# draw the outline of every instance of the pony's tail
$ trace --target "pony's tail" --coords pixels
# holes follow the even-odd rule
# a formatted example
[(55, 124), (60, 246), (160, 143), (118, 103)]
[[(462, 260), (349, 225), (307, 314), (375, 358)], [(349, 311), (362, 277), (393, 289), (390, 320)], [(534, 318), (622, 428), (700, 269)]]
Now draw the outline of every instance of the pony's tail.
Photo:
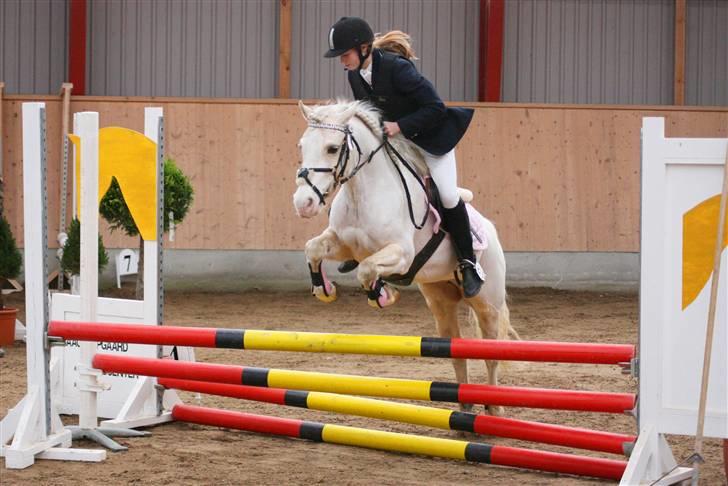
[(394, 30), (383, 34), (376, 34), (375, 38), (373, 42), (373, 47), (394, 53), (411, 60), (417, 59), (415, 52), (411, 45), (411, 38), (408, 34), (398, 30)]
[[(497, 339), (502, 340), (511, 340), (509, 339), (521, 340), (521, 339), (518, 333), (512, 326), (510, 320), (510, 311), (506, 301), (504, 301), (501, 308), (498, 313), (498, 319), (497, 323), (498, 327), (497, 334)], [(482, 339), (483, 337), (482, 330), (478, 324), (478, 317), (474, 310), (470, 307), (468, 318), (468, 324), (474, 329), (476, 337)], [(500, 361), (499, 365), (505, 372), (510, 368), (510, 361)]]
[[(497, 323), (498, 327), (497, 332), (497, 339), (502, 340), (508, 340), (510, 339), (521, 340), (520, 336), (516, 330), (512, 326), (510, 320), (510, 310), (505, 300), (498, 314), (498, 319)], [(483, 339), (482, 330), (478, 324), (478, 318), (476, 312), (471, 308), (469, 308), (468, 322), (475, 332), (475, 337)]]
[(498, 322), (498, 339), (510, 339), (521, 340), (520, 336), (516, 330), (512, 326), (510, 320), (510, 311), (508, 306), (506, 302), (504, 302), (499, 313)]

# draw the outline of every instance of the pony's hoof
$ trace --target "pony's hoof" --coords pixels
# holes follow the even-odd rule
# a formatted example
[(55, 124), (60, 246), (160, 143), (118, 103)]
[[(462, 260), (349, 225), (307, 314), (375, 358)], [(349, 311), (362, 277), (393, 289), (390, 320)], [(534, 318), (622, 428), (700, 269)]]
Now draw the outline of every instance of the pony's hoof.
[[(368, 294), (368, 303), (371, 307), (378, 308), (383, 308), (394, 304), (400, 299), (400, 293), (398, 289), (390, 287), (383, 283), (380, 287), (378, 294), (372, 295), (372, 290)], [(373, 286), (373, 292), (378, 286), (376, 282)]]
[(336, 286), (334, 282), (328, 283), (326, 281), (327, 285), (321, 286), (312, 286), (312, 294), (319, 300), (325, 303), (331, 303), (337, 300), (338, 296)]

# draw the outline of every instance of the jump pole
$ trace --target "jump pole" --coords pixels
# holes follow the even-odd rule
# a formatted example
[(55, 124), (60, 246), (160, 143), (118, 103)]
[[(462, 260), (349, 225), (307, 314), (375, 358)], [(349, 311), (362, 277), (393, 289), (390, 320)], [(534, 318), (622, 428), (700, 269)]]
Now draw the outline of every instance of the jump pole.
[(310, 409), (420, 425), (449, 430), (455, 430), (540, 443), (544, 443), (617, 454), (625, 454), (636, 440), (634, 436), (499, 417), (366, 398), (326, 393), (247, 386), (162, 378), (157, 382), (166, 388)]
[(544, 471), (619, 480), (627, 464), (622, 461), (533, 450), (406, 434), (327, 424), (186, 405), (176, 405), (172, 411), (173, 418), (180, 421), (283, 436), (307, 439), (313, 441), (355, 446), (373, 449), (423, 455)]
[(613, 364), (628, 363), (634, 358), (635, 350), (633, 345), (601, 344), (449, 338), (369, 335), (225, 329), (168, 326), (152, 327), (129, 324), (104, 323), (100, 325), (95, 323), (66, 321), (50, 321), (49, 334), (67, 339), (131, 343), (138, 344), (187, 346), (237, 349), (351, 354), (474, 359), (599, 364)]
[(635, 405), (635, 396), (631, 394), (509, 387), (478, 384), (466, 384), (321, 373), (246, 367), (231, 365), (175, 361), (104, 354), (96, 354), (92, 361), (93, 367), (108, 373), (112, 372), (220, 383), (336, 393), (343, 394), (430, 401), (566, 410), (613, 413), (631, 412)]

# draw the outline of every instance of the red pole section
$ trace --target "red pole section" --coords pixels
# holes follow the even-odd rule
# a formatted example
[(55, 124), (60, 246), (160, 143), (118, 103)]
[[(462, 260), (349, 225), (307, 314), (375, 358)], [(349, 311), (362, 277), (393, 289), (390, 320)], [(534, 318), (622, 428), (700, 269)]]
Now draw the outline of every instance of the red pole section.
[(220, 383), (241, 384), (242, 380), (243, 367), (195, 362), (186, 362), (169, 359), (163, 359), (141, 358), (126, 356), (106, 354), (95, 354), (91, 363), (93, 367), (108, 373), (113, 372), (135, 374), (145, 376), (176, 378), (182, 378)]
[(474, 432), (481, 435), (490, 435), (498, 437), (504, 437), (533, 442), (552, 444), (582, 449), (607, 452), (621, 455), (625, 454), (625, 444), (636, 442), (636, 437), (624, 434), (620, 434), (580, 428), (555, 425), (487, 415), (479, 415), (475, 418), (474, 427)]
[(514, 387), (468, 384), (460, 384), (458, 398), (460, 403), (483, 404), (533, 408), (615, 413), (624, 413), (631, 410), (635, 407), (635, 398), (634, 394), (547, 389)]
[(491, 385), (444, 383), (419, 380), (411, 380), (258, 368), (229, 365), (188, 362), (105, 354), (96, 354), (92, 362), (93, 367), (106, 372), (126, 373), (139, 375), (268, 387), (268, 379), (273, 374), (278, 387), (312, 391), (342, 392), (331, 387), (331, 383), (343, 383), (342, 386), (355, 386), (364, 391), (344, 394), (353, 394), (407, 399), (510, 406), (612, 413), (624, 413), (634, 408), (635, 396), (631, 394), (495, 386)]
[(488, 32), (488, 0), (479, 0), (479, 40), (478, 53), (479, 57), (478, 72), (478, 101), (485, 101), (486, 99), (487, 60)]
[(289, 419), (259, 415), (249, 414), (218, 409), (184, 405), (174, 405), (172, 413), (173, 418), (180, 421), (228, 428), (298, 438), (303, 420)]
[(487, 61), (486, 74), (487, 78), (486, 85), (486, 97), (485, 101), (494, 102), (500, 101), (502, 70), (503, 40), (504, 24), (504, 0), (488, 0), (488, 22)]
[(491, 453), (491, 463), (500, 465), (545, 471), (620, 480), (626, 468), (626, 463), (621, 461), (572, 455), (502, 446), (494, 446)]
[(86, 14), (87, 7), (86, 0), (71, 0), (70, 4), (68, 60), (68, 69), (69, 81), (73, 84), (74, 90), (74, 94), (81, 95), (85, 95), (85, 81), (86, 59), (87, 37)]
[(454, 338), (451, 341), (451, 358), (528, 361), (574, 363), (605, 364), (616, 364), (630, 361), (635, 356), (635, 347), (631, 345), (607, 344), (575, 343), (536, 341), (516, 341)]
[(116, 323), (111, 324), (103, 323), (89, 323), (70, 321), (50, 321), (48, 329), (49, 336), (57, 336), (68, 340), (118, 342), (137, 344), (187, 346), (216, 348), (216, 341), (217, 329), (211, 328), (160, 326), (152, 326), (136, 324)]

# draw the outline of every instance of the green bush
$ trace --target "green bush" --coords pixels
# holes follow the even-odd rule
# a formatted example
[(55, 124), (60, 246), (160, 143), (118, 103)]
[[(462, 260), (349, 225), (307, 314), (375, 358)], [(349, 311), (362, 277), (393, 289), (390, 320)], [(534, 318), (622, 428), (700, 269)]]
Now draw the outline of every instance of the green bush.
[[(171, 158), (164, 162), (164, 229), (165, 233), (170, 229), (169, 213), (172, 212), (174, 216), (174, 224), (180, 224), (188, 212), (194, 198), (193, 189), (188, 179)], [(139, 236), (139, 231), (127, 206), (116, 178), (113, 178), (109, 189), (102, 199), (99, 211), (101, 215), (110, 225), (111, 230), (121, 230), (128, 236)]]
[[(68, 237), (63, 247), (63, 254), (61, 260), (61, 268), (65, 273), (69, 273), (77, 276), (80, 272), (80, 231), (81, 225), (79, 220), (75, 218), (70, 223), (67, 233)], [(98, 267), (99, 271), (103, 270), (109, 261), (108, 255), (102, 241), (101, 235), (98, 236)]]
[[(19, 275), (22, 263), (22, 256), (16, 245), (16, 243), (9, 224), (3, 215), (0, 213), (0, 289), (2, 285), (7, 280), (16, 278)], [(4, 299), (0, 290), (0, 309), (4, 309)]]
[[(180, 224), (188, 212), (194, 197), (194, 192), (189, 180), (177, 166), (172, 159), (166, 159), (164, 163), (164, 232), (168, 231), (170, 227), (169, 213), (172, 212), (174, 217), (174, 224)], [(121, 230), (128, 236), (139, 236), (139, 231), (133, 219), (123, 196), (117, 180), (113, 178), (110, 187), (101, 201), (99, 211), (101, 215), (109, 224), (112, 231)], [(136, 299), (143, 299), (144, 246), (141, 237), (139, 237), (139, 270), (136, 283)], [(160, 240), (164, 235), (157, 235)]]

